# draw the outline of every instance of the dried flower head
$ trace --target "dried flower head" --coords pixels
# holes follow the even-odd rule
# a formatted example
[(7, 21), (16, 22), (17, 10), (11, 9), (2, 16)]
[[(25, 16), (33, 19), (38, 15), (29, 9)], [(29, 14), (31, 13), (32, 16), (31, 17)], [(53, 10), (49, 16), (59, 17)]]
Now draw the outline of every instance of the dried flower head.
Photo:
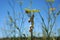
[(30, 25), (30, 29), (33, 29), (32, 25), (31, 27)]
[(32, 29), (30, 29), (29, 32), (32, 32)]
[(30, 19), (28, 21), (30, 24)]

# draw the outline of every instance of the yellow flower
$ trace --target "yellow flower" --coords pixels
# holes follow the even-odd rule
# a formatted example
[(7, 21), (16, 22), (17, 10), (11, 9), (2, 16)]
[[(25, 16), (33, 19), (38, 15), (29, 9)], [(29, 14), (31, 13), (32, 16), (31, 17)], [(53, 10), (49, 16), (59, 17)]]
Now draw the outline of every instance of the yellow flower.
[(56, 8), (51, 8), (48, 10), (52, 11), (56, 10)]
[(31, 12), (31, 10), (29, 9), (25, 9), (25, 13), (30, 14)]
[(35, 9), (31, 11), (34, 13), (35, 12), (41, 12), (39, 10)]
[(48, 2), (54, 2), (54, 0), (45, 0)]
[(31, 10), (27, 8), (26, 10), (25, 8), (25, 13), (30, 14), (32, 11), (32, 13), (39, 12), (41, 11), (36, 9)]

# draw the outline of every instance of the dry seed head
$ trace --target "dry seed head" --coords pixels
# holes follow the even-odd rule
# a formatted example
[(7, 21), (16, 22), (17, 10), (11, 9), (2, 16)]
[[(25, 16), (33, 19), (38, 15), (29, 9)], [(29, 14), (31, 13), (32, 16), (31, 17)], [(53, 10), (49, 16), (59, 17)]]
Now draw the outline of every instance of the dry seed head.
[(32, 29), (30, 29), (29, 32), (32, 32)]
[(30, 29), (33, 29), (32, 25), (31, 27), (30, 25)]
[(28, 21), (30, 24), (30, 19)]

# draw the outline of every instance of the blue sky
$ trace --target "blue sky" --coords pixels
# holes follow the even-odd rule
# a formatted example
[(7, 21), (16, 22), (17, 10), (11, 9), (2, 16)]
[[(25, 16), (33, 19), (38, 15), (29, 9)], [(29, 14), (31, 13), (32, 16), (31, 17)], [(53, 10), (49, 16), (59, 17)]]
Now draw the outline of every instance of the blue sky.
[[(6, 36), (5, 33), (2, 29), (4, 29), (4, 28), (8, 30), (10, 27), (7, 26), (7, 24), (6, 24), (8, 21), (7, 20), (8, 20), (8, 15), (7, 15), (7, 11), (9, 11), (11, 16), (13, 17), (14, 14), (13, 14), (12, 8), (10, 7), (10, 5), (8, 4), (8, 0), (0, 0), (0, 37), (3, 37)], [(32, 3), (32, 8), (31, 9), (40, 9), (41, 10), (41, 14), (45, 18), (45, 22), (47, 22), (46, 17), (47, 17), (47, 15), (45, 9), (47, 10), (47, 6), (45, 0), (32, 0), (33, 3)], [(38, 13), (35, 13), (35, 20), (34, 21), (35, 21), (35, 25), (34, 24), (35, 27), (34, 30), (36, 33), (42, 33), (41, 27), (40, 27), (41, 26), (40, 24), (41, 24), (41, 20)], [(23, 27), (23, 33), (25, 33), (25, 34), (29, 34), (29, 26), (30, 24), (28, 23), (28, 21), (27, 21), (29, 18), (26, 14), (24, 14), (24, 18), (26, 18), (24, 19), (25, 21), (24, 25), (23, 25), (24, 27)], [(12, 3), (12, 0), (9, 0), (12, 4), (15, 7), (16, 17), (18, 17), (18, 13), (21, 12), (19, 4), (17, 3), (17, 1), (13, 0), (14, 4)], [(29, 8), (30, 0), (23, 0), (23, 5), (22, 5), (23, 13), (24, 13), (24, 10), (25, 8)], [(54, 32), (57, 32), (58, 35), (57, 29), (60, 28), (60, 19), (59, 19), (60, 18), (60, 15), (58, 17), (56, 21), (56, 27), (53, 28), (53, 30), (55, 30)], [(53, 5), (56, 8), (56, 13), (58, 10), (60, 10), (60, 0), (55, 0), (55, 1)], [(19, 25), (18, 22), (17, 23)], [(24, 29), (26, 30), (24, 31)], [(14, 4), (16, 4), (14, 5)], [(21, 16), (22, 17), (22, 16)], [(46, 23), (47, 24), (47, 23)], [(26, 32), (27, 32), (27, 33)], [(3, 35), (4, 35), (4, 36)]]

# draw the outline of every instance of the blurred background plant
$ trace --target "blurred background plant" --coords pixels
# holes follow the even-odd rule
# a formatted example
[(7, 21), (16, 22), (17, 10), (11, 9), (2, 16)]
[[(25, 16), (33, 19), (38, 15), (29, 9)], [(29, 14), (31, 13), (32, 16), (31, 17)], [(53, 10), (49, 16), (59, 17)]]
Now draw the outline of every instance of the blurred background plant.
[[(48, 15), (47, 22), (48, 20), (48, 24), (49, 25), (45, 24), (44, 16), (43, 18), (42, 16), (39, 11), (39, 15), (40, 15), (42, 22), (42, 26), (43, 36), (44, 40), (52, 40), (50, 38), (52, 34), (53, 31), (54, 33), (53, 29), (56, 22), (56, 19), (59, 14), (60, 14), (59, 10), (58, 12), (55, 12), (56, 8), (53, 7), (53, 4), (55, 0), (46, 0), (46, 3), (48, 7), (48, 12), (47, 13)], [(54, 38), (54, 37), (53, 36), (53, 38)]]

